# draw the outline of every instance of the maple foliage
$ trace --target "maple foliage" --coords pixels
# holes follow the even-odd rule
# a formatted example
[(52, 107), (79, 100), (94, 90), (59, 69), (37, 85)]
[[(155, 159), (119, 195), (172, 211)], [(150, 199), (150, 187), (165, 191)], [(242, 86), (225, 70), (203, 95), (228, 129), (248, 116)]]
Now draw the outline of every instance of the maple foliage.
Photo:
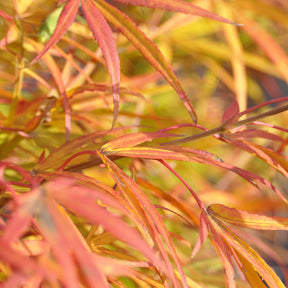
[(254, 0), (228, 1), (136, 0), (36, 0), (1, 2), (0, 5), (0, 188), (0, 287), (225, 287), (286, 287), (288, 279), (287, 245), (278, 237), (288, 229), (286, 182), (288, 178), (287, 137), (287, 109), (288, 69), (287, 44), (280, 35), (287, 33), (287, 7), (280, 1)]

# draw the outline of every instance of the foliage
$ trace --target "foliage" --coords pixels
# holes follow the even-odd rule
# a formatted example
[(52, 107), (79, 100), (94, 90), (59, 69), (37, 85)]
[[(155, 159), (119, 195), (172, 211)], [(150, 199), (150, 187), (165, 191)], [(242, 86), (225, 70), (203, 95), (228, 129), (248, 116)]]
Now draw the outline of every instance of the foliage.
[[(224, 287), (283, 287), (287, 277), (287, 246), (280, 236), (288, 229), (286, 184), (288, 175), (287, 148), (287, 93), (288, 73), (287, 40), (281, 36), (287, 34), (287, 3), (279, 0), (232, 1), (128, 0), (107, 1), (101, 0), (25, 0), (0, 2), (0, 63), (1, 67), (0, 124), (0, 178), (1, 196), (0, 273), (1, 287)], [(269, 263), (276, 263), (279, 269), (275, 272)]]

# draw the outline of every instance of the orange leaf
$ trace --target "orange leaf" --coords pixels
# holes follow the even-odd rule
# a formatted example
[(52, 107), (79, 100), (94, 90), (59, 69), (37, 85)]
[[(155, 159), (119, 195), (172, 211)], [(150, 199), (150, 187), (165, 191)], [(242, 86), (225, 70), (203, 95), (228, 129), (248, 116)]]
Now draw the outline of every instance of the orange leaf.
[(288, 230), (288, 218), (280, 217), (274, 217), (255, 214), (250, 213), (233, 208), (230, 208), (220, 204), (213, 204), (208, 207), (208, 212), (218, 219), (227, 223), (242, 227), (246, 227), (254, 229), (263, 230)]
[(148, 38), (146, 36), (127, 16), (109, 4), (102, 0), (97, 0), (99, 1), (94, 1), (95, 6), (99, 9), (105, 18), (110, 22), (132, 43), (142, 54), (151, 65), (157, 70), (161, 73), (174, 89), (182, 100), (191, 117), (196, 124), (197, 121), (197, 117), (194, 109), (183, 89), (180, 83), (176, 77), (170, 66), (167, 62), (157, 46)]
[(104, 56), (111, 79), (112, 84), (113, 96), (114, 109), (113, 116), (113, 122), (112, 127), (114, 127), (117, 119), (119, 107), (119, 95), (120, 73), (120, 61), (118, 55), (116, 44), (114, 40), (112, 31), (105, 19), (100, 12), (96, 7), (91, 0), (81, 0), (83, 12), (85, 17), (92, 32), (94, 37), (98, 43), (101, 49)]
[(141, 132), (137, 133), (134, 133), (126, 135), (121, 136), (105, 144), (101, 147), (101, 149), (105, 155), (105, 151), (109, 151), (122, 148), (132, 147), (143, 143), (149, 141), (149, 142), (153, 140), (158, 138), (175, 136), (174, 134), (170, 134), (166, 132)]
[(70, 26), (74, 21), (76, 17), (78, 10), (79, 0), (69, 0), (65, 5), (59, 17), (56, 28), (55, 29), (52, 36), (50, 38), (43, 49), (32, 61), (29, 65), (33, 65), (34, 64), (52, 47), (61, 39)]

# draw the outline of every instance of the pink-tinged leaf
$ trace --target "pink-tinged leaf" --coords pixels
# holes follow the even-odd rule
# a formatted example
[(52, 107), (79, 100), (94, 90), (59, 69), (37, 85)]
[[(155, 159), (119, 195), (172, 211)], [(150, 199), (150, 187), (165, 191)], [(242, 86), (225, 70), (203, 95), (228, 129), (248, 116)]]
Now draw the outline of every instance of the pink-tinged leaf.
[(42, 56), (60, 40), (74, 21), (76, 17), (78, 10), (79, 0), (69, 0), (65, 5), (59, 17), (56, 28), (55, 29), (52, 36), (50, 38), (43, 49), (32, 61), (29, 65), (32, 65), (39, 61)]
[(174, 287), (179, 287), (175, 279), (172, 266), (167, 253), (159, 236), (160, 234), (165, 241), (168, 248), (175, 262), (180, 273), (183, 286), (187, 287), (186, 279), (179, 259), (176, 253), (173, 243), (160, 215), (157, 210), (151, 202), (136, 183), (130, 178), (115, 164), (111, 160), (105, 156), (99, 153), (100, 157), (111, 173), (111, 175), (114, 179), (123, 195), (131, 194), (131, 197), (136, 197), (135, 202), (140, 204), (149, 214), (145, 217), (146, 222), (148, 222), (148, 226), (151, 230), (153, 238), (158, 247), (165, 262), (168, 271), (167, 272), (169, 277), (173, 282)]
[(105, 144), (101, 147), (101, 151), (105, 154), (105, 151), (109, 151), (111, 150), (124, 148), (131, 147), (141, 144), (148, 141), (149, 142), (155, 139), (159, 138), (175, 136), (175, 134), (170, 134), (166, 132), (140, 132), (138, 133), (134, 133), (121, 136)]
[(273, 217), (255, 214), (253, 214), (233, 208), (230, 208), (220, 204), (213, 204), (208, 207), (208, 213), (212, 215), (219, 220), (223, 221), (230, 224), (242, 227), (246, 227), (254, 229), (263, 230), (288, 230), (288, 218), (280, 217)]
[[(262, 146), (257, 144), (246, 141), (236, 140), (231, 139), (227, 138), (223, 138), (224, 141), (242, 149), (261, 159), (271, 166), (278, 170), (280, 172), (286, 177), (288, 177), (288, 158), (281, 154), (268, 148)], [(279, 192), (280, 194), (276, 193), (287, 203), (287, 199)]]
[[(31, 211), (25, 211), (24, 207), (21, 208), (23, 209), (19, 208), (9, 219), (5, 228), (2, 232), (1, 238), (4, 241), (11, 243), (20, 239), (23, 234), (28, 230), (29, 226), (28, 226), (31, 221), (32, 216), (31, 215)], [(26, 204), (28, 204), (29, 206), (28, 200)], [(7, 208), (9, 209), (9, 204)]]
[(209, 232), (209, 228), (207, 222), (206, 222), (207, 220), (204, 214), (203, 213), (205, 212), (201, 212), (200, 218), (200, 222), (199, 233), (197, 241), (193, 249), (191, 256), (191, 258), (195, 258), (194, 257), (198, 252), (202, 246), (204, 242), (208, 236)]
[[(108, 288), (109, 286), (108, 282), (99, 265), (94, 261), (93, 256), (85, 240), (65, 210), (57, 205), (54, 201), (49, 201), (48, 208), (49, 212), (52, 217), (57, 228), (53, 239), (50, 237), (54, 235), (49, 231), (49, 227), (42, 226), (48, 233), (49, 238), (53, 245), (53, 249), (56, 253), (56, 256), (61, 257), (62, 262), (63, 262), (62, 258), (65, 257), (68, 261), (63, 264), (67, 265), (63, 272), (65, 273), (63, 281), (67, 287), (79, 287), (79, 280), (73, 283), (69, 273), (73, 273), (78, 272), (75, 268), (79, 267), (85, 279), (85, 283), (87, 283), (87, 287), (94, 287), (96, 282), (99, 287)], [(75, 259), (76, 259), (78, 265), (76, 267), (75, 263), (69, 263), (70, 261)], [(71, 251), (73, 251), (73, 259), (69, 259), (71, 258)], [(50, 184), (53, 190), (56, 188)], [(75, 279), (78, 275), (74, 275)], [(66, 244), (64, 246), (60, 244)]]
[(129, 157), (136, 158), (141, 158), (158, 160), (170, 160), (189, 161), (193, 161), (192, 157), (190, 157), (184, 154), (185, 153), (180, 153), (163, 149), (154, 148), (142, 147), (133, 147), (129, 148), (126, 148), (110, 150), (104, 150), (103, 153), (105, 155), (113, 155)]
[(131, 276), (135, 275), (135, 272), (130, 268), (149, 267), (149, 264), (146, 262), (135, 262), (129, 261), (115, 260), (117, 259), (103, 257), (96, 254), (92, 254), (94, 259), (98, 264), (101, 268), (104, 274), (108, 276)]
[(62, 98), (64, 110), (65, 112), (65, 123), (66, 141), (68, 141), (70, 136), (71, 126), (71, 114), (69, 102), (66, 92), (66, 90), (62, 76), (62, 75), (56, 63), (53, 59), (49, 54), (45, 54), (47, 55), (44, 55), (43, 60), (49, 69), (58, 88), (60, 94)]
[(117, 120), (118, 113), (119, 107), (119, 95), (120, 73), (120, 62), (115, 41), (111, 29), (105, 19), (97, 8), (91, 0), (81, 0), (83, 12), (85, 17), (92, 32), (94, 37), (98, 43), (101, 49), (104, 56), (111, 79), (112, 84), (113, 96), (114, 109), (113, 116), (113, 122), (112, 127), (114, 127)]
[(219, 225), (215, 219), (208, 214), (206, 214), (207, 220), (206, 224), (209, 224), (209, 228), (215, 242), (218, 251), (222, 259), (222, 261), (224, 266), (226, 277), (226, 286), (229, 288), (236, 288), (236, 283), (234, 277), (235, 274), (234, 269), (232, 262), (231, 248), (227, 245), (226, 238), (226, 232), (227, 231), (223, 230), (223, 227)]
[(127, 16), (120, 11), (115, 8), (107, 3), (103, 0), (99, 0), (96, 2), (94, 2), (95, 6), (99, 9), (105, 18), (110, 22), (132, 43), (142, 54), (151, 65), (162, 74), (171, 86), (172, 86), (184, 103), (188, 112), (195, 123), (197, 122), (197, 117), (194, 109), (190, 101), (184, 91), (180, 83), (176, 77), (170, 66), (167, 62), (157, 46), (148, 38), (146, 36)]
[(237, 25), (240, 25), (213, 13), (197, 6), (190, 4), (190, 3), (179, 0), (156, 0), (158, 1), (152, 0), (116, 0), (116, 1), (137, 6), (147, 7), (151, 8), (160, 9), (178, 12), (195, 15), (212, 19), (226, 23)]
[(32, 273), (38, 274), (48, 274), (40, 265), (32, 260), (32, 258), (23, 255), (16, 250), (10, 245), (9, 246), (5, 240), (4, 242), (0, 236), (0, 256), (1, 262), (6, 264), (10, 266), (12, 268), (16, 270), (21, 271), (21, 274), (27, 275), (27, 276)]
[(235, 122), (238, 120), (239, 108), (238, 102), (235, 99), (233, 102), (225, 111), (222, 118), (222, 122), (220, 123), (225, 123), (225, 125), (230, 126)]
[[(50, 169), (56, 170), (68, 159), (77, 153), (82, 151), (87, 150), (87, 145), (90, 149), (92, 148), (96, 150), (101, 148), (102, 144), (102, 140), (105, 139), (104, 137), (114, 132), (118, 132), (123, 130), (127, 128), (127, 127), (123, 128), (115, 128), (112, 130), (105, 130), (100, 132), (96, 132), (86, 135), (77, 138), (64, 144), (58, 148), (52, 151), (49, 156), (45, 159), (43, 159), (41, 163), (39, 162), (35, 167), (35, 172), (43, 172)], [(100, 145), (96, 142), (101, 143)], [(99, 138), (103, 138), (100, 140)], [(89, 161), (89, 154), (88, 159)]]
[[(68, 179), (68, 175), (73, 176), (67, 172), (65, 173), (60, 173), (57, 175), (67, 175), (67, 178), (62, 177), (48, 184), (48, 187), (57, 187), (57, 190), (49, 189), (51, 190), (50, 195), (59, 202), (63, 202), (67, 203), (68, 202), (82, 203), (85, 205), (91, 203), (97, 204), (99, 200), (104, 204), (108, 206), (116, 209), (123, 212), (126, 212), (124, 208), (120, 204), (117, 199), (108, 194), (98, 190), (88, 187), (77, 185), (73, 179), (69, 178)], [(89, 177), (84, 177), (85, 181), (89, 180)], [(58, 193), (60, 189), (61, 193)], [(88, 183), (86, 181), (86, 186)], [(97, 184), (95, 182), (95, 187)]]
[[(134, 247), (144, 254), (150, 261), (155, 265), (163, 268), (163, 265), (158, 258), (154, 253), (153, 249), (148, 246), (148, 245), (140, 236), (135, 230), (131, 228), (119, 217), (110, 213), (106, 208), (100, 206), (94, 201), (88, 201), (88, 197), (85, 202), (70, 201), (73, 200), (69, 197), (65, 197), (60, 195), (56, 200), (63, 206), (72, 211), (76, 214), (87, 219), (88, 220), (99, 225), (101, 225), (108, 231), (118, 239)], [(46, 185), (47, 191), (51, 191), (50, 193), (54, 194), (55, 187), (55, 183), (50, 183)], [(76, 189), (75, 191), (76, 195), (77, 193)]]
[(14, 19), (14, 18), (10, 16), (0, 9), (0, 16), (9, 21), (13, 21)]
[(30, 172), (27, 171), (20, 166), (13, 163), (4, 161), (0, 161), (0, 167), (9, 168), (20, 174), (23, 178), (24, 179), (30, 183), (33, 183), (34, 181), (33, 177)]
[[(283, 138), (279, 136), (262, 130), (256, 129), (246, 129), (246, 130), (233, 133), (229, 134), (229, 138), (232, 139), (244, 140), (246, 138), (252, 138), (257, 137), (272, 140), (274, 141), (285, 142)], [(273, 126), (272, 124), (271, 126)]]

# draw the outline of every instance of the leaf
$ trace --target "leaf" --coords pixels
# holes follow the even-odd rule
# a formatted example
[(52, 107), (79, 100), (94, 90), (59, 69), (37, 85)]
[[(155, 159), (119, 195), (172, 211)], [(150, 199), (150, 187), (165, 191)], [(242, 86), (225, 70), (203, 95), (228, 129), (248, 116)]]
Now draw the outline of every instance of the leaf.
[[(234, 132), (236, 133), (231, 133), (229, 134), (229, 138), (232, 139), (245, 140), (243, 139), (258, 137), (275, 141), (282, 142), (283, 144), (284, 140), (282, 137), (281, 137), (275, 134), (270, 133), (262, 130), (256, 129), (245, 129), (247, 130), (240, 131)], [(276, 126), (272, 128), (277, 128), (277, 126)]]
[(158, 138), (168, 137), (175, 136), (175, 134), (170, 134), (166, 132), (140, 132), (138, 133), (134, 133), (121, 136), (105, 144), (101, 147), (101, 151), (104, 153), (108, 151), (115, 151), (115, 150), (123, 148), (124, 149), (128, 147), (132, 147), (141, 144), (145, 142), (151, 141)]
[(288, 218), (282, 217), (276, 217), (253, 214), (233, 208), (227, 207), (221, 204), (214, 204), (209, 206), (207, 210), (216, 218), (227, 223), (238, 226), (261, 230), (288, 230)]
[(194, 109), (183, 89), (180, 83), (176, 77), (170, 66), (167, 62), (157, 46), (148, 38), (146, 36), (127, 16), (109, 4), (102, 0), (98, 0), (97, 2), (94, 1), (95, 6), (99, 9), (105, 18), (110, 22), (132, 43), (142, 54), (151, 65), (158, 71), (162, 74), (171, 86), (172, 86), (184, 103), (185, 106), (191, 117), (196, 124), (197, 120), (197, 117)]
[[(20, 274), (28, 275), (31, 273), (40, 274), (40, 275), (46, 272), (48, 274), (39, 264), (40, 263), (35, 263), (31, 258), (22, 254), (17, 250), (10, 245), (0, 237), (0, 245), (1, 247), (0, 252), (0, 256), (1, 262), (6, 264), (17, 271), (17, 270), (23, 272)], [(2, 278), (1, 280), (1, 285), (2, 283)]]
[(83, 12), (85, 17), (92, 32), (94, 37), (98, 43), (101, 49), (105, 59), (109, 73), (111, 77), (113, 96), (114, 109), (113, 116), (113, 122), (112, 127), (114, 127), (117, 120), (118, 113), (119, 107), (119, 96), (120, 74), (120, 62), (115, 41), (111, 29), (105, 19), (97, 8), (91, 0), (81, 0)]
[[(241, 239), (234, 233), (225, 226), (219, 225), (219, 221), (215, 218), (214, 226), (218, 226), (218, 230), (222, 235), (223, 238), (234, 254), (240, 262), (238, 265), (249, 281), (252, 288), (259, 288), (258, 284), (264, 281), (272, 288), (283, 288), (285, 287), (282, 282), (273, 270), (267, 264), (254, 249)], [(266, 287), (265, 285), (261, 287)]]
[(75, 19), (78, 11), (79, 0), (71, 0), (67, 1), (59, 17), (56, 28), (55, 29), (52, 36), (50, 38), (41, 52), (30, 62), (29, 66), (34, 64), (52, 47), (61, 39)]
[[(64, 274), (63, 281), (67, 287), (79, 287), (79, 281), (72, 280), (72, 275), (77, 279), (80, 277), (76, 274), (80, 270), (85, 278), (85, 283), (87, 283), (89, 287), (93, 287), (96, 282), (101, 287), (109, 288), (108, 282), (101, 268), (94, 260), (93, 256), (85, 240), (65, 210), (61, 207), (57, 206), (55, 202), (51, 199), (47, 206), (49, 212), (53, 219), (57, 229), (54, 234), (49, 231), (49, 227), (45, 227), (42, 222), (41, 228), (45, 231), (47, 236), (52, 244), (57, 256), (61, 259), (57, 260), (61, 263), (66, 257), (66, 261), (62, 265), (66, 265), (66, 269), (63, 269)], [(76, 269), (77, 267), (73, 261), (75, 258), (80, 269)], [(72, 256), (70, 251), (73, 251), (73, 258)], [(72, 260), (72, 263), (68, 263)]]
[(168, 248), (176, 264), (180, 274), (183, 286), (186, 287), (186, 279), (179, 259), (176, 253), (175, 247), (165, 226), (162, 218), (155, 207), (134, 181), (130, 178), (115, 164), (106, 156), (99, 154), (103, 162), (110, 171), (112, 176), (119, 187), (120, 190), (125, 197), (129, 197), (131, 193), (131, 197), (135, 197), (135, 203), (139, 203), (143, 210), (148, 212), (149, 217), (146, 217), (146, 224), (151, 230), (152, 235), (154, 241), (161, 253), (162, 257), (163, 257), (168, 271), (167, 270), (168, 275), (173, 282), (174, 287), (180, 287), (175, 283), (175, 278), (168, 255), (161, 240), (159, 236), (162, 236), (165, 241)]
[(237, 25), (240, 25), (233, 22), (215, 14), (207, 10), (203, 9), (199, 7), (183, 1), (179, 0), (116, 0), (116, 1), (128, 4), (146, 7), (160, 9), (173, 11), (177, 12), (181, 12), (187, 14), (197, 15), (198, 16), (205, 17), (216, 20), (226, 23)]
[[(234, 80), (234, 85), (236, 96), (237, 101), (239, 104), (240, 110), (244, 111), (247, 107), (247, 79), (244, 62), (242, 45), (239, 38), (239, 33), (236, 27), (231, 25), (224, 25), (223, 30), (224, 28), (224, 33), (230, 48), (231, 62), (233, 70)], [(221, 1), (221, 12), (227, 17), (232, 18), (232, 10), (228, 4), (224, 1)]]
[(58, 6), (52, 13), (51, 12), (48, 16), (41, 24), (40, 29), (37, 35), (38, 36), (38, 40), (43, 43), (47, 42), (47, 41), (52, 35), (57, 25), (57, 22), (62, 11), (64, 7), (64, 5), (60, 5), (62, 6)]
[(204, 242), (208, 236), (209, 232), (209, 228), (206, 217), (204, 216), (206, 216), (203, 211), (202, 213), (201, 211), (200, 220), (199, 235), (196, 243), (191, 254), (191, 258), (195, 258), (194, 257), (198, 252), (202, 246)]
[(230, 128), (232, 124), (238, 120), (239, 116), (239, 106), (237, 101), (235, 99), (232, 104), (226, 109), (222, 117), (222, 119), (221, 123), (222, 123), (229, 128)]
[(66, 92), (65, 84), (64, 83), (61, 72), (53, 58), (48, 54), (44, 55), (43, 60), (49, 69), (57, 86), (57, 87), (62, 98), (64, 110), (65, 112), (65, 123), (66, 141), (68, 141), (70, 136), (71, 128), (71, 114), (69, 102)]
[[(53, 195), (60, 204), (79, 216), (83, 217), (92, 222), (102, 226), (109, 232), (120, 240), (139, 250), (141, 252), (156, 266), (160, 266), (162, 270), (164, 268), (160, 260), (154, 252), (135, 230), (130, 227), (118, 216), (114, 215), (108, 211), (105, 207), (101, 207), (96, 201), (91, 201), (92, 196), (89, 196), (89, 192), (87, 195), (88, 188), (83, 188), (81, 193), (77, 195), (77, 188), (72, 192), (78, 199), (83, 198), (81, 199), (85, 201), (70, 201), (74, 199), (69, 197), (69, 185), (66, 186), (66, 192), (62, 195), (58, 192), (56, 193), (57, 182), (52, 182), (46, 185), (47, 191)], [(108, 200), (107, 196), (105, 199)]]
[(4, 18), (9, 21), (13, 21), (15, 19), (11, 16), (10, 16), (0, 9), (0, 16)]

